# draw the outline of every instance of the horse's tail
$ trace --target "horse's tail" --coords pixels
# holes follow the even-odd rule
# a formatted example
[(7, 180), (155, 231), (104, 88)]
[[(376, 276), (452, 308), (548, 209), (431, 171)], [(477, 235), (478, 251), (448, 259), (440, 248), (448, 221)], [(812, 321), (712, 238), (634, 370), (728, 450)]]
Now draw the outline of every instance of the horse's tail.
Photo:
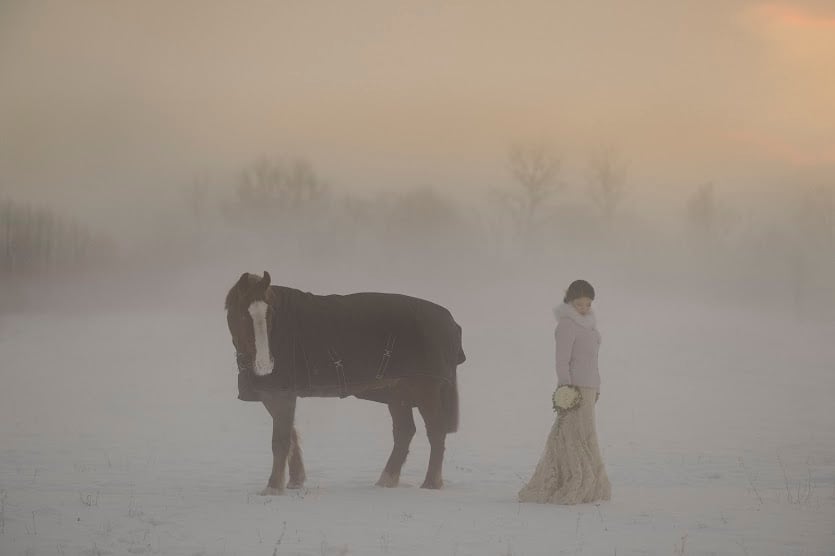
[(443, 412), (445, 433), (451, 433), (457, 432), (459, 424), (459, 396), (457, 382), (457, 371), (453, 371), (452, 379), (442, 383), (440, 395)]

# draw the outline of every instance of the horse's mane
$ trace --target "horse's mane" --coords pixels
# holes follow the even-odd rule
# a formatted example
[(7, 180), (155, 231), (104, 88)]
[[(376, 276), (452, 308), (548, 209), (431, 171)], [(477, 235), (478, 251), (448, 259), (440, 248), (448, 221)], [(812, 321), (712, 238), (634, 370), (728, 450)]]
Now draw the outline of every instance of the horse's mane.
[(224, 308), (227, 312), (229, 310), (231, 305), (236, 302), (239, 297), (238, 289), (237, 284), (231, 288), (227, 294), (225, 299)]

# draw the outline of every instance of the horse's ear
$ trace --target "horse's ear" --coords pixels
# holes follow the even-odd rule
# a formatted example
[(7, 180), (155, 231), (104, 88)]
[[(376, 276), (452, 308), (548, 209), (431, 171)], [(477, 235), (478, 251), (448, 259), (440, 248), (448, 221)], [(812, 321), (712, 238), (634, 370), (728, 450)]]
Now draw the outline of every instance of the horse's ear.
[(270, 274), (265, 270), (262, 278), (255, 287), (255, 290), (262, 292), (266, 292), (271, 282), (271, 278)]

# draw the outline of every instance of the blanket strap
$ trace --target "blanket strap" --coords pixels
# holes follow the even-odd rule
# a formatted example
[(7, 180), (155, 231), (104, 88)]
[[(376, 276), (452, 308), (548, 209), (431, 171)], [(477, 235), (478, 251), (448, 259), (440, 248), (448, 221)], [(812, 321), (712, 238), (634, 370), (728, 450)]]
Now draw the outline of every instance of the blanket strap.
[[(311, 367), (310, 363), (308, 359), (307, 352), (304, 348), (303, 344), (300, 344), (300, 348), (302, 357), (307, 375), (308, 383), (307, 383), (309, 388), (313, 388), (313, 380), (311, 374)], [(318, 375), (318, 369), (314, 368), (313, 369), (314, 374)]]
[(376, 376), (378, 380), (382, 379), (384, 376), (391, 358), (396, 340), (396, 336), (389, 334), (387, 336), (386, 343)]
[(348, 393), (347, 381), (345, 375), (343, 362), (335, 350), (329, 347), (328, 352), (331, 362), (334, 366), (336, 372), (338, 384), (340, 392), (340, 397), (346, 397)]

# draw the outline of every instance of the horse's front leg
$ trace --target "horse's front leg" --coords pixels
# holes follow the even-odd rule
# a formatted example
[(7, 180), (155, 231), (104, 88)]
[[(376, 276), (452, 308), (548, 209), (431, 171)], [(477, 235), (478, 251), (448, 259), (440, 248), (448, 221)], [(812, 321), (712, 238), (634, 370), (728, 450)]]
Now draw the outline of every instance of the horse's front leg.
[(261, 491), (261, 495), (275, 495), (284, 493), (285, 470), (291, 449), (291, 442), (294, 430), (294, 417), (296, 402), (295, 396), (277, 393), (271, 393), (263, 398), (263, 402), (273, 420), (272, 443), (273, 462), (271, 474), (266, 488)]
[(306, 477), (302, 456), (302, 452), (297, 432), (294, 427), (291, 432), (289, 460), (289, 480), (287, 484), (287, 489), (300, 489), (303, 487)]

